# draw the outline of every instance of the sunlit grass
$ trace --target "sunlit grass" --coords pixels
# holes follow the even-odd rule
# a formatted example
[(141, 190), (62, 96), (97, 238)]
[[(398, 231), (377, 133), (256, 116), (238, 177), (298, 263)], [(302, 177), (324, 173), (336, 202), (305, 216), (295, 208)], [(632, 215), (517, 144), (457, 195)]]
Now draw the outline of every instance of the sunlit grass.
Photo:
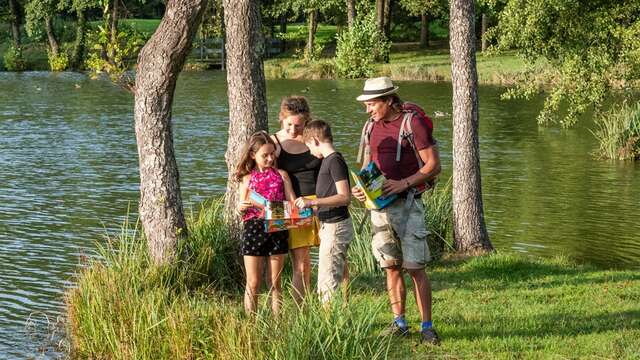
[[(355, 239), (350, 252), (351, 285), (348, 304), (339, 295), (331, 306), (324, 308), (312, 294), (299, 309), (287, 295), (281, 316), (274, 319), (262, 294), (260, 312), (254, 318), (244, 314), (241, 301), (243, 277), (236, 246), (228, 243), (219, 202), (206, 205), (189, 223), (192, 236), (188, 246), (181, 247), (181, 262), (174, 266), (158, 268), (152, 266), (143, 240), (133, 224), (125, 224), (121, 233), (99, 248), (99, 255), (78, 272), (77, 286), (67, 292), (68, 326), (74, 356), (83, 358), (146, 359), (196, 359), (203, 358), (238, 359), (357, 359), (492, 358), (638, 358), (640, 353), (640, 275), (630, 270), (602, 270), (576, 265), (565, 259), (533, 259), (522, 255), (498, 254), (465, 260), (443, 260), (428, 268), (434, 291), (434, 323), (444, 341), (438, 348), (419, 344), (418, 330), (419, 318), (413, 297), (409, 294), (407, 315), (413, 334), (404, 340), (383, 338), (378, 335), (391, 320), (383, 275), (372, 260), (369, 235), (364, 231)], [(427, 208), (441, 207), (426, 221), (443, 221), (437, 214), (449, 214), (450, 187), (444, 183), (426, 202)], [(353, 210), (356, 227), (363, 212)], [(285, 289), (290, 290), (288, 273), (285, 277)]]

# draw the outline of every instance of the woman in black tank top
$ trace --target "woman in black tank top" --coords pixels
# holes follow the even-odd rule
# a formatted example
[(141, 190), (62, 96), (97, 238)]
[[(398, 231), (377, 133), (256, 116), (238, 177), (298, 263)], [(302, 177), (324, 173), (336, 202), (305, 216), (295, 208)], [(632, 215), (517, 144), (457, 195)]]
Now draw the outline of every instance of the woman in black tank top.
[[(277, 145), (276, 153), (278, 157), (277, 164), (280, 169), (287, 171), (292, 183), (296, 197), (303, 196), (315, 196), (316, 183), (321, 160), (312, 155), (302, 140), (302, 135), (305, 125), (310, 119), (310, 113), (308, 103), (304, 97), (294, 96), (282, 99), (279, 116), (281, 125), (281, 129), (272, 136)], [(310, 246), (317, 246), (319, 242), (317, 225), (308, 227), (289, 230), (289, 248), (291, 252), (293, 271), (292, 283), (294, 290), (294, 300), (300, 302), (311, 285), (310, 281), (311, 277)]]

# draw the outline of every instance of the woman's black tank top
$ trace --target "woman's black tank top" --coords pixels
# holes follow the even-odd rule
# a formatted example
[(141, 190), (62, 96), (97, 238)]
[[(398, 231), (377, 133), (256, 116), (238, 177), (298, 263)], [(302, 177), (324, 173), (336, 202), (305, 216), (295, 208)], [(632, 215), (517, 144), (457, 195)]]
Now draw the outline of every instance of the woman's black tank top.
[(288, 173), (293, 186), (296, 197), (301, 196), (311, 195), (315, 194), (315, 188), (319, 169), (321, 164), (321, 160), (311, 154), (309, 150), (305, 152), (297, 154), (288, 153), (284, 149), (277, 136), (273, 135), (280, 146), (280, 153), (278, 157), (278, 167)]

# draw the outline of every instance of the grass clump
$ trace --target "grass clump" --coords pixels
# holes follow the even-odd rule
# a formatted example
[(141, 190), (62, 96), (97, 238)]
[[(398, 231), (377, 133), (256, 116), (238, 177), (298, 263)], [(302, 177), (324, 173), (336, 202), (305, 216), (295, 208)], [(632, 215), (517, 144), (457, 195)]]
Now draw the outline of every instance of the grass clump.
[(631, 105), (626, 102), (618, 106), (615, 106), (608, 112), (596, 118), (596, 123), (598, 127), (593, 133), (596, 138), (599, 142), (599, 147), (597, 155), (602, 158), (625, 160), (635, 160), (640, 159), (640, 102)]
[(68, 325), (73, 355), (78, 357), (128, 359), (154, 359), (161, 358), (182, 359), (205, 358), (236, 359), (329, 359), (362, 358), (380, 359), (386, 357), (388, 339), (379, 337), (375, 329), (376, 319), (384, 304), (380, 301), (372, 302), (354, 297), (348, 305), (337, 300), (331, 307), (323, 307), (313, 295), (299, 309), (289, 297), (285, 302), (281, 316), (275, 319), (266, 309), (253, 316), (246, 316), (242, 304), (242, 287), (244, 279), (236, 244), (229, 243), (220, 200), (204, 206), (198, 216), (190, 219), (190, 238), (179, 245), (179, 260), (170, 266), (156, 267), (148, 255), (146, 243), (135, 227), (126, 224), (118, 238), (109, 238), (105, 245), (98, 247), (98, 256), (79, 272), (76, 287), (67, 292)]

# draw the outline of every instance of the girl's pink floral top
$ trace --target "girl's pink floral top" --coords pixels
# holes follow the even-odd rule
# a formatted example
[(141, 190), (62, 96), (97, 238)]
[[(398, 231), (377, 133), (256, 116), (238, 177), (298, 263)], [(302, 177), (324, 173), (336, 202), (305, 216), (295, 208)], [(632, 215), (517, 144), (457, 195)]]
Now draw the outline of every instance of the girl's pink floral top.
[[(277, 169), (273, 168), (269, 168), (263, 172), (261, 172), (256, 169), (251, 171), (248, 189), (253, 190), (260, 194), (270, 201), (281, 201), (285, 200), (284, 187), (284, 181)], [(261, 218), (261, 210), (252, 206), (245, 212), (242, 219), (245, 221), (254, 218)]]

